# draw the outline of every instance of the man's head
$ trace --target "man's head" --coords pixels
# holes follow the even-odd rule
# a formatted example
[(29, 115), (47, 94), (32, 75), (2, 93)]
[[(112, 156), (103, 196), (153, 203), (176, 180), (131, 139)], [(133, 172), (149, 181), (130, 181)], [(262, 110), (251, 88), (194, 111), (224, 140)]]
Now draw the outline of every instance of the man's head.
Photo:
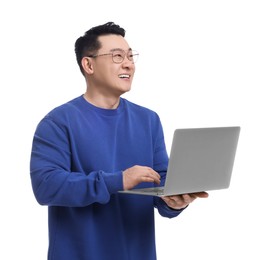
[(87, 82), (87, 86), (89, 90), (92, 90), (92, 93), (98, 92), (104, 96), (118, 96), (130, 90), (135, 70), (135, 60), (139, 54), (132, 50), (124, 37), (126, 31), (119, 26), (111, 22), (98, 26), (92, 28), (76, 41), (75, 46), (75, 50), (79, 67)]
[(94, 27), (89, 30), (85, 32), (84, 36), (79, 37), (75, 43), (75, 50), (77, 62), (83, 75), (84, 75), (84, 70), (81, 63), (83, 57), (88, 56), (91, 54), (93, 55), (97, 54), (98, 50), (102, 47), (99, 38), (101, 36), (113, 34), (115, 35), (119, 35), (123, 37), (125, 37), (125, 30), (118, 25), (112, 22), (108, 22), (108, 23)]

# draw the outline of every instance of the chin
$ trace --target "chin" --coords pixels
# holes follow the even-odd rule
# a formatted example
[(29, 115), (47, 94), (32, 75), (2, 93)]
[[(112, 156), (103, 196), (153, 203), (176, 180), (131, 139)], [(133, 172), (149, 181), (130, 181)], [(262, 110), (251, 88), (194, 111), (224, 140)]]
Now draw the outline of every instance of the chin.
[(131, 87), (126, 87), (128, 88), (124, 88), (120, 91), (122, 91), (122, 95), (123, 94), (130, 91), (131, 89)]

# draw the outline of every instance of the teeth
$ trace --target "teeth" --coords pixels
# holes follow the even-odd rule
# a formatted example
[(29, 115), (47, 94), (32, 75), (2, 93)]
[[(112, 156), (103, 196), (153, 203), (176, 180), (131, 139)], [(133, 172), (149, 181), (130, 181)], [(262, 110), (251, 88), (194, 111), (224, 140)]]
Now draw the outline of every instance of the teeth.
[(122, 74), (118, 76), (121, 78), (129, 78), (129, 75), (125, 74)]

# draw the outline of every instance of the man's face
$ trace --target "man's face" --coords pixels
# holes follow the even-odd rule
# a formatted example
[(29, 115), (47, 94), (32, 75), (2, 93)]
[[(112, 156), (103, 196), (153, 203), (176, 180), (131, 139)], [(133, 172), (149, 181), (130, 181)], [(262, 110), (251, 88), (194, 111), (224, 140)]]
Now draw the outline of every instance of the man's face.
[[(128, 44), (125, 39), (121, 35), (110, 35), (100, 36), (99, 39), (102, 47), (99, 50), (96, 57), (92, 58), (93, 72), (91, 82), (92, 80), (92, 85), (97, 90), (104, 95), (109, 96), (113, 95), (115, 96), (119, 96), (126, 92), (130, 91), (135, 69), (135, 65), (132, 61), (128, 59), (128, 54), (131, 50)], [(112, 53), (114, 53), (114, 58), (112, 54)], [(102, 55), (104, 54), (110, 54), (108, 55)], [(124, 58), (122, 62), (122, 57)]]

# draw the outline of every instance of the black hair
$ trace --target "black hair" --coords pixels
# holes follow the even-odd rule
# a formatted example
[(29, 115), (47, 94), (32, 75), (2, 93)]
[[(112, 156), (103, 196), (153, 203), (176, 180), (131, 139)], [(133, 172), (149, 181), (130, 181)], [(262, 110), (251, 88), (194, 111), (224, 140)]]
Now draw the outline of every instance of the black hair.
[(101, 44), (98, 39), (99, 36), (111, 34), (120, 35), (124, 37), (125, 37), (125, 30), (118, 25), (113, 22), (109, 22), (102, 25), (97, 26), (93, 27), (87, 31), (86, 31), (84, 35), (78, 38), (75, 43), (75, 49), (76, 59), (82, 73), (84, 76), (84, 71), (81, 64), (81, 61), (83, 57), (91, 54), (96, 54), (97, 51), (101, 48)]

